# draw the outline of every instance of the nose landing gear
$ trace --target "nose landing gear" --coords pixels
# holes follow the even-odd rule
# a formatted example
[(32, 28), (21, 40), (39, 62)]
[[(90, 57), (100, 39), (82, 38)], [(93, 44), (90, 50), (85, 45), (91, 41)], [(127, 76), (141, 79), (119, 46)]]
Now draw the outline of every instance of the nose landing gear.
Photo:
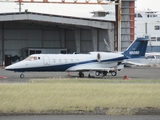
[(20, 74), (20, 78), (24, 78), (24, 74), (22, 74), (24, 73)]

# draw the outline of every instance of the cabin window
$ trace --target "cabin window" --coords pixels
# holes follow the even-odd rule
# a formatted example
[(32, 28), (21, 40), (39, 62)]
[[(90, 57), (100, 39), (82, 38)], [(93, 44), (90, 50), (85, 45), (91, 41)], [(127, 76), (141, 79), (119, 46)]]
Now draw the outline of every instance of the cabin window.
[(56, 61), (57, 60), (53, 59), (53, 63), (56, 63)]
[(78, 64), (79, 62), (78, 58), (77, 60), (76, 60)]
[(140, 13), (136, 13), (135, 16), (135, 17), (142, 18), (142, 15)]
[(160, 41), (160, 37), (157, 37), (157, 41)]
[(157, 15), (153, 15), (153, 17), (157, 17)]
[(141, 18), (143, 16), (139, 13), (138, 12), (138, 17)]
[(156, 25), (155, 28), (155, 30), (160, 30), (160, 26)]
[(65, 63), (67, 63), (67, 59), (65, 59)]
[(40, 59), (40, 57), (37, 58)]
[(147, 36), (143, 36), (148, 39), (151, 37)]
[(156, 58), (159, 59), (160, 59), (160, 55), (156, 55)]
[(156, 41), (156, 37), (151, 37), (151, 41)]

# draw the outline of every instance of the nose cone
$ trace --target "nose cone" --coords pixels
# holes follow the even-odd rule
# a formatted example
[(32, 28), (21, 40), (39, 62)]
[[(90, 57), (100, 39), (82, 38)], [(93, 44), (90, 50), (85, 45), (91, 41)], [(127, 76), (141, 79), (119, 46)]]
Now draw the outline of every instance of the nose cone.
[(5, 70), (13, 71), (17, 71), (18, 72), (23, 70), (21, 70), (23, 67), (22, 62), (17, 62), (19, 63), (15, 63), (6, 67), (5, 66)]
[(9, 70), (9, 66), (8, 66), (4, 68), (6, 69), (4, 70)]
[(15, 65), (10, 65), (4, 68), (6, 69), (4, 70), (15, 71), (13, 70), (17, 68), (13, 66)]

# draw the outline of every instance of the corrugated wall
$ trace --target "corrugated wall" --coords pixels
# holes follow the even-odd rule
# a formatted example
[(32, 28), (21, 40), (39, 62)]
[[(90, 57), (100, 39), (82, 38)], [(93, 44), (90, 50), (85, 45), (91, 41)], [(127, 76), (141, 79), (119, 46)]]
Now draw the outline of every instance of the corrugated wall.
[(69, 53), (77, 52), (76, 51), (75, 38), (74, 34), (74, 30), (72, 30), (66, 29), (65, 32), (65, 40), (66, 48), (67, 48)]
[(45, 47), (56, 48), (60, 48), (61, 47), (60, 40), (61, 40), (60, 37), (60, 31), (58, 30), (45, 30), (44, 33), (44, 38), (43, 45), (41, 46)]
[[(20, 22), (16, 21), (18, 22), (3, 22), (4, 28), (4, 34), (3, 32), (4, 40), (4, 56), (6, 55), (13, 56), (17, 55), (18, 56), (23, 56), (22, 53), (22, 49), (27, 47), (38, 48), (67, 48), (69, 53), (77, 52), (76, 44), (75, 39), (75, 30), (78, 29), (80, 30), (79, 34), (80, 40), (80, 52), (83, 53), (88, 53), (89, 51), (93, 51), (93, 43), (92, 39), (93, 37), (91, 28), (78, 28), (71, 27), (70, 29), (67, 27), (58, 27), (55, 25), (50, 26), (50, 24), (46, 25), (38, 24), (33, 23), (29, 21), (22, 23), (24, 22)], [(94, 38), (98, 38), (96, 43), (98, 47), (96, 49), (99, 51), (106, 51), (103, 39), (105, 38), (107, 41), (108, 35), (108, 34), (107, 30), (103, 29), (96, 29), (97, 33), (96, 37), (94, 34)], [(2, 26), (0, 28), (0, 58), (0, 65), (2, 65)], [(0, 23), (1, 26), (2, 24), (2, 23)]]
[[(109, 44), (108, 36), (108, 32), (105, 30), (99, 30), (98, 37), (98, 50), (101, 51), (106, 51), (107, 50), (105, 44), (104, 45), (104, 40), (105, 38), (108, 43)], [(113, 39), (114, 41), (114, 38)], [(113, 44), (113, 46), (114, 46), (114, 45)]]
[(85, 52), (83, 53), (87, 53), (92, 50), (93, 50), (93, 45), (90, 43), (92, 43), (91, 32), (90, 30), (81, 29), (81, 51)]

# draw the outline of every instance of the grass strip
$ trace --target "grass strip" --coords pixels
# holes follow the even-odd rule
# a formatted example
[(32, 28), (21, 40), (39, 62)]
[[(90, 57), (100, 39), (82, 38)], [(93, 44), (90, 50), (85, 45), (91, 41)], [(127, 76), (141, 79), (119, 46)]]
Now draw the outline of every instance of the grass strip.
[(98, 78), (100, 79), (92, 78), (93, 79), (85, 78), (48, 78), (46, 79), (32, 79), (28, 82), (35, 83), (143, 83), (141, 84), (148, 83), (160, 83), (160, 80), (156, 79), (131, 79), (127, 80), (119, 79), (110, 79)]
[(133, 83), (128, 84), (122, 83), (124, 84), (117, 83), (111, 84), (113, 83), (104, 83), (104, 81), (100, 82), (99, 81), (95, 82), (88, 80), (88, 82), (84, 81), (70, 80), (51, 80), (36, 80), (31, 80), (31, 83), (17, 83), (13, 84), (5, 83), (0, 84), (0, 113), (52, 113), (56, 111), (93, 111), (97, 108), (113, 109), (109, 112), (113, 113), (114, 108), (160, 108), (160, 84), (150, 83), (145, 84)]

